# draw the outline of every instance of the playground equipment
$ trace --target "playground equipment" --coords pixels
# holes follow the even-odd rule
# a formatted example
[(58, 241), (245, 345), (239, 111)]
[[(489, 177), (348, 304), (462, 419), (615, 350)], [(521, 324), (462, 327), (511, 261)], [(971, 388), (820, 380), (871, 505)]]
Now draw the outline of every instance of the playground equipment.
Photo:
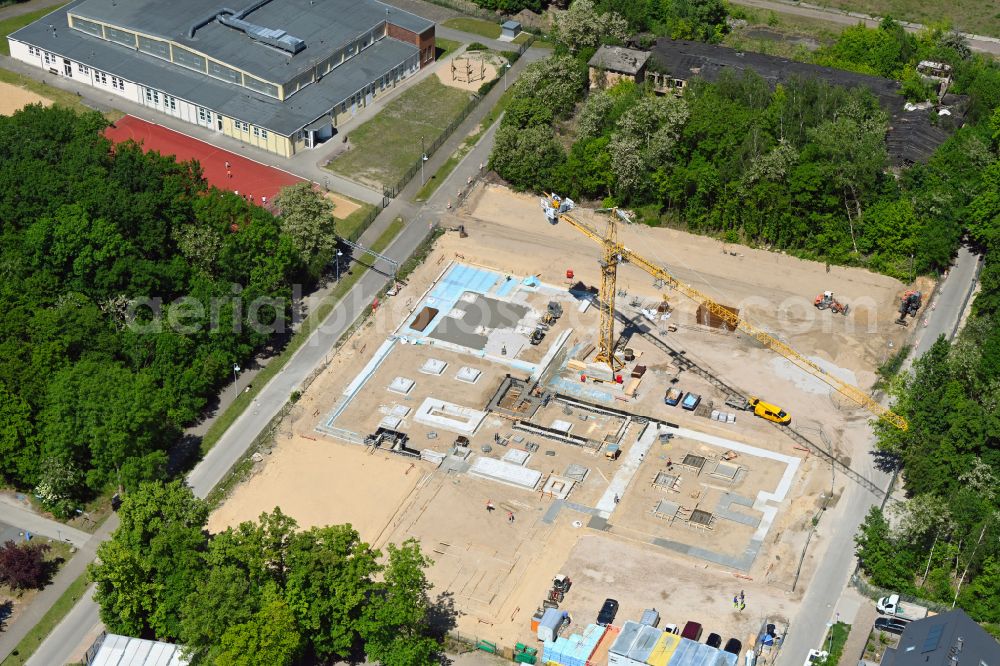
[(469, 53), (462, 57), (453, 58), (451, 62), (451, 68), (452, 80), (463, 83), (472, 83), (485, 80), (486, 70), (486, 62), (483, 54)]

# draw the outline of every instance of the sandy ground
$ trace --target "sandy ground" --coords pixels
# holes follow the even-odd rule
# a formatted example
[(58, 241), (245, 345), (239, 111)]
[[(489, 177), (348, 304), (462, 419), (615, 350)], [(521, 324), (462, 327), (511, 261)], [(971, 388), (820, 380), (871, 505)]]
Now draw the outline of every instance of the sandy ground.
[[(519, 640), (534, 644), (528, 622), (556, 573), (567, 573), (576, 581), (565, 603), (577, 629), (592, 621), (606, 596), (622, 602), (618, 620), (637, 619), (643, 608), (656, 607), (668, 622), (700, 621), (708, 631), (747, 642), (766, 618), (779, 624), (793, 616), (802, 593), (824, 553), (823, 525), (810, 543), (795, 592), (795, 570), (831, 487), (830, 467), (761, 420), (744, 413), (731, 425), (663, 405), (667, 358), (643, 339), (631, 343), (649, 370), (630, 409), (803, 460), (751, 571), (740, 573), (648, 544), (656, 536), (736, 553), (749, 536), (746, 528), (723, 523), (707, 534), (652, 518), (649, 509), (661, 496), (714, 505), (722, 489), (713, 480), (686, 473), (681, 493), (670, 495), (649, 482), (666, 461), (704, 446), (678, 439), (647, 454), (604, 534), (581, 526), (588, 516), (564, 507), (549, 524), (542, 519), (553, 500), (536, 493), (364, 449), (315, 432), (377, 346), (421, 304), (421, 298), (453, 260), (482, 265), (515, 275), (537, 275), (547, 284), (564, 285), (568, 267), (587, 284), (599, 284), (596, 245), (565, 224), (548, 226), (534, 198), (487, 186), (475, 192), (468, 207), (443, 217), (442, 226), (465, 225), (469, 238), (447, 233), (397, 296), (389, 299), (329, 360), (280, 429), (273, 451), (210, 519), (214, 531), (279, 506), (305, 526), (350, 521), (375, 547), (416, 536), (435, 563), (428, 572), (434, 595), (450, 594), (459, 610), (457, 628), (462, 634), (510, 645)], [(630, 226), (621, 229), (621, 239), (722, 302), (734, 305), (798, 349), (867, 386), (892, 343), (899, 345), (907, 330), (892, 323), (904, 284), (860, 269), (836, 268), (669, 230)], [(744, 391), (759, 392), (790, 410), (795, 424), (819, 423), (841, 457), (849, 461), (870, 434), (865, 415), (783, 367), (779, 358), (744, 337), (711, 332), (694, 323), (694, 306), (681, 295), (668, 293), (678, 331), (663, 334), (686, 353)], [(486, 362), (454, 351), (397, 348), (337, 424), (366, 433), (397, 398), (386, 393), (385, 384), (398, 373), (418, 379), (418, 388), (405, 402), (415, 407), (427, 391), (478, 409), (489, 392), (485, 383), (464, 391), (447, 378), (435, 380), (417, 371), (428, 354), (448, 361), (448, 376), (461, 365), (482, 366)], [(586, 465), (592, 472), (571, 494), (570, 501), (594, 507), (620, 464), (581, 448), (542, 440), (542, 448), (527, 466), (559, 475), (569, 463)], [(664, 290), (632, 266), (620, 270), (620, 310), (636, 298), (645, 303), (664, 299)], [(738, 458), (750, 471), (735, 491), (749, 496), (773, 486), (781, 469), (753, 456)], [(569, 308), (559, 324), (573, 326), (572, 342), (595, 340), (597, 315)], [(826, 288), (854, 307), (847, 318), (814, 310), (811, 299)], [(725, 396), (698, 375), (680, 373), (677, 385), (721, 406)], [(472, 440), (475, 454), (497, 434), (511, 433), (509, 423), (490, 415)], [(448, 449), (455, 434), (428, 441), (423, 427), (405, 424), (414, 448)], [(552, 406), (539, 412), (537, 423), (576, 418)], [(731, 608), (732, 594), (746, 591), (747, 609), (741, 614)], [(496, 382), (505, 370), (496, 365), (484, 369), (483, 382)], [(832, 511), (847, 480), (837, 473)], [(601, 218), (582, 210), (578, 216), (598, 228)], [(483, 509), (488, 499), (501, 509), (492, 514)], [(614, 420), (585, 427), (614, 429)], [(512, 525), (505, 520), (507, 510), (517, 517)]]
[(463, 53), (449, 58), (449, 62), (438, 67), (436, 74), (440, 81), (446, 85), (464, 90), (476, 92), (486, 82), (494, 80), (498, 75), (498, 66), (488, 57), (481, 58)]
[(335, 207), (333, 216), (339, 219), (344, 219), (361, 207), (359, 204), (343, 196), (333, 192), (325, 193), (326, 198), (332, 202)]
[(27, 105), (39, 103), (45, 106), (51, 105), (52, 101), (35, 93), (8, 83), (0, 82), (0, 115), (8, 116)]
[(302, 528), (345, 523), (351, 523), (366, 541), (375, 542), (403, 500), (416, 484), (425, 470), (416, 468), (402, 459), (381, 454), (369, 455), (360, 447), (352, 447), (298, 435), (289, 439), (281, 438), (266, 464), (259, 466), (256, 474), (237, 488), (223, 506), (211, 515), (209, 531), (218, 532), (247, 520), (255, 520), (261, 513), (272, 511), (276, 505), (297, 521)]

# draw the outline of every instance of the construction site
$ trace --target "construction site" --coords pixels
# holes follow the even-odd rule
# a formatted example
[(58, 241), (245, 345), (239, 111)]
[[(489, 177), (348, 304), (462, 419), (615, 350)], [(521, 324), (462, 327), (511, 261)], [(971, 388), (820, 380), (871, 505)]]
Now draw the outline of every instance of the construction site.
[[(750, 650), (761, 663), (771, 663), (775, 642), (790, 620), (825, 545), (809, 541), (819, 511), (835, 511), (844, 484), (864, 482), (848, 473), (852, 460), (867, 451), (873, 418), (904, 428), (905, 422), (870, 397), (876, 369), (903, 344), (909, 329), (897, 321), (921, 317), (912, 294), (931, 294), (931, 282), (909, 285), (859, 269), (837, 268), (671, 230), (632, 225), (626, 212), (586, 210), (553, 196), (533, 197), (485, 184), (439, 222), (446, 229), (427, 260), (334, 355), (282, 424), (274, 448), (211, 518), (210, 529), (219, 530), (279, 506), (303, 526), (349, 522), (376, 548), (416, 537), (434, 562), (428, 572), (434, 593), (454, 602), (458, 635), (527, 663), (736, 664)], [(686, 622), (722, 640), (694, 646)], [(617, 600), (611, 621), (595, 624), (607, 598)]]

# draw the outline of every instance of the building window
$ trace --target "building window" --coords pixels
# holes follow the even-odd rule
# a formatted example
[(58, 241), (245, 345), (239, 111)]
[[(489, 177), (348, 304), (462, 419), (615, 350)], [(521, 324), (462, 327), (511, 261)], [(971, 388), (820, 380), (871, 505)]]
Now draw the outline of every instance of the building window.
[(249, 127), (248, 123), (237, 120), (233, 120), (236, 129), (241, 131), (245, 133), (249, 132)]
[(78, 68), (80, 73), (85, 75), (89, 74), (89, 67), (82, 64), (78, 64)]
[(103, 85), (107, 85), (107, 78), (106, 73), (102, 72), (95, 72), (95, 80), (99, 81)]
[(206, 109), (199, 107), (198, 111), (199, 121), (203, 123), (210, 123), (211, 120)]
[(164, 95), (164, 104), (170, 108), (170, 110), (176, 110), (176, 99), (168, 95)]
[(267, 140), (268, 138), (268, 133), (266, 130), (262, 129), (260, 131), (260, 138)]
[(72, 27), (76, 29), (99, 37), (103, 37), (101, 26), (94, 22), (82, 19), (76, 16), (72, 16)]
[(225, 66), (220, 63), (213, 61), (208, 61), (208, 74), (214, 77), (234, 83), (238, 85), (242, 85), (242, 75), (236, 70)]
[(206, 58), (193, 52), (175, 45), (173, 48), (173, 61), (178, 64), (199, 71), (206, 72)]
[(105, 39), (131, 47), (136, 47), (136, 34), (131, 32), (110, 27), (105, 27)]
[(29, 55), (34, 56), (36, 56), (38, 52), (37, 51), (34, 46), (29, 46)]
[(259, 138), (260, 136), (260, 132), (258, 127), (254, 125), (253, 130), (253, 134), (254, 136)]
[(44, 58), (44, 63), (47, 65), (51, 64), (51, 60), (50, 55), (48, 52), (43, 52)]

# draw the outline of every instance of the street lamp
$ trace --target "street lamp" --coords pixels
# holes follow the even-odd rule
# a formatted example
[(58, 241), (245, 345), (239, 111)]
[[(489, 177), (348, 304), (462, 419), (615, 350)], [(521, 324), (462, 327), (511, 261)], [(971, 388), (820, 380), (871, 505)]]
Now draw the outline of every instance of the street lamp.
[(832, 637), (833, 639), (832, 630), (833, 625), (832, 621), (827, 623), (828, 633), (828, 648), (827, 652), (832, 652)]
[(336, 281), (340, 282), (339, 281), (340, 265), (341, 258), (344, 254), (338, 249), (336, 253)]
[(421, 181), (422, 187), (425, 183), (425, 179), (424, 164), (428, 159), (425, 149), (424, 142), (424, 136), (421, 136)]
[(237, 374), (241, 369), (239, 365), (234, 363), (233, 367), (234, 379), (234, 387), (236, 387), (237, 381)]
[(507, 63), (505, 66), (504, 71), (504, 89), (506, 92), (507, 88), (507, 71), (511, 68), (511, 64)]

